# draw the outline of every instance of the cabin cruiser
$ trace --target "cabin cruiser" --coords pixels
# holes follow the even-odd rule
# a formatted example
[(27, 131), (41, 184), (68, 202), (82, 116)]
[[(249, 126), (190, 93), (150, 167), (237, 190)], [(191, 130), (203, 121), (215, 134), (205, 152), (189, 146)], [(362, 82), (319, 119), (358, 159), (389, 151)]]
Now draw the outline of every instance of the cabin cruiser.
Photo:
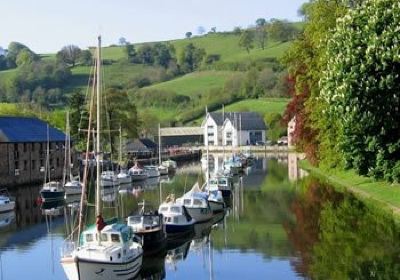
[(107, 171), (103, 171), (101, 174), (100, 185), (103, 187), (111, 187), (119, 185), (119, 181), (117, 176), (114, 173), (114, 171), (109, 170)]
[(51, 181), (44, 184), (43, 187), (40, 192), (41, 197), (42, 201), (61, 200), (63, 200), (65, 196), (65, 190), (61, 182), (55, 181)]
[(177, 165), (176, 161), (171, 160), (169, 159), (170, 160), (163, 161), (161, 165), (167, 168), (169, 174), (170, 173), (174, 173), (176, 170), (177, 169)]
[(126, 171), (127, 170), (121, 169), (119, 173), (117, 175), (118, 180), (119, 184), (129, 184), (132, 182), (132, 178), (131, 175)]
[(7, 189), (1, 189), (0, 192), (0, 213), (13, 211), (15, 207), (15, 201), (12, 200), (9, 194)]
[(70, 195), (81, 194), (82, 190), (82, 183), (78, 180), (80, 179), (73, 179), (67, 182), (66, 182), (64, 186), (65, 192), (66, 195)]
[(136, 163), (134, 166), (129, 169), (128, 173), (131, 177), (132, 181), (142, 181), (148, 178), (148, 176), (144, 170), (145, 169), (140, 168)]
[(186, 207), (180, 204), (176, 203), (173, 197), (169, 196), (166, 201), (159, 206), (159, 213), (163, 215), (166, 228), (166, 231), (169, 237), (172, 234), (184, 234), (193, 231), (193, 227), (196, 221), (191, 217), (186, 208)]
[(145, 167), (144, 165), (144, 170), (148, 177), (149, 178), (155, 177), (159, 177), (160, 175), (160, 173), (157, 166), (151, 165), (146, 165)]
[(208, 180), (210, 181), (208, 183), (205, 187), (205, 190), (210, 191), (221, 191), (223, 197), (229, 197), (231, 196), (233, 184), (232, 177), (224, 175), (218, 175)]

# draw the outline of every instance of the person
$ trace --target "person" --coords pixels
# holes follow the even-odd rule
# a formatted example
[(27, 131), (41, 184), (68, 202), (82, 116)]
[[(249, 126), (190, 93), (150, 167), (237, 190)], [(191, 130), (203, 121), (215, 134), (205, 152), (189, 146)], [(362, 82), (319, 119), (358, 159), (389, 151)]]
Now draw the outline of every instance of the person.
[(99, 214), (98, 216), (97, 214), (96, 221), (96, 227), (98, 232), (100, 233), (102, 229), (106, 226), (106, 224), (101, 214)]

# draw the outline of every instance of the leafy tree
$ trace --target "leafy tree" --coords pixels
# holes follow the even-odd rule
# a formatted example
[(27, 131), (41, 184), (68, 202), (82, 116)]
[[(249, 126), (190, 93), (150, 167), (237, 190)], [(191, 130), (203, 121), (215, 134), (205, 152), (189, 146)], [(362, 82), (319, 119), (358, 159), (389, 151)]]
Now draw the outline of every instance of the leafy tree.
[(80, 64), (88, 66), (92, 65), (93, 61), (93, 56), (91, 51), (89, 50), (83, 50), (80, 54), (78, 61)]
[[(384, 178), (391, 181), (400, 181), (400, 119), (400, 75), (400, 59), (398, 51), (393, 47), (393, 43), (400, 40), (400, 35), (396, 27), (400, 25), (400, 20), (397, 16), (400, 12), (398, 1), (390, 0), (381, 1), (366, 1), (364, 5), (352, 10), (337, 23), (336, 30), (329, 42), (326, 55), (328, 59), (326, 69), (323, 73), (321, 81), (321, 95), (325, 103), (326, 113), (322, 115), (327, 123), (332, 122), (337, 123), (340, 130), (339, 138), (335, 140), (339, 149), (343, 152), (346, 166), (355, 168), (358, 173), (364, 175), (371, 175), (377, 178)], [(329, 131), (329, 126), (324, 129)]]
[(234, 34), (238, 36), (242, 33), (242, 31), (241, 27), (237, 26), (235, 28), (234, 26), (233, 33)]
[(1, 55), (0, 56), (0, 70), (4, 70), (7, 69), (7, 60), (5, 56)]
[[(68, 100), (68, 105), (70, 113), (70, 117), (71, 137), (76, 141), (82, 138), (79, 132), (79, 128), (88, 128), (88, 111), (85, 105), (85, 97), (81, 91), (76, 91), (72, 93)], [(82, 142), (82, 147), (84, 144)]]
[(34, 54), (30, 51), (27, 49), (22, 49), (18, 54), (16, 60), (16, 64), (18, 67), (23, 65), (32, 63), (35, 59), (35, 54)]
[(23, 55), (26, 59), (28, 53), (29, 53), (29, 57), (34, 58), (31, 60), (37, 60), (40, 58), (26, 46), (18, 42), (11, 42), (8, 47), (7, 58), (7, 64), (8, 68), (13, 68), (17, 66), (17, 58), (20, 53), (20, 52), (24, 50), (25, 54)]
[(153, 48), (154, 58), (154, 63), (163, 67), (166, 68), (168, 67), (170, 62), (172, 59), (172, 55), (170, 49), (166, 44), (158, 43), (156, 44), (155, 44)]
[(153, 52), (152, 46), (149, 44), (144, 44), (140, 46), (137, 53), (137, 56), (140, 62), (144, 64), (153, 64), (154, 61)]
[(218, 54), (209, 54), (205, 57), (204, 62), (206, 64), (212, 64), (217, 61), (219, 61), (221, 56)]
[(129, 44), (129, 42), (125, 39), (127, 38), (121, 37), (120, 37), (118, 41), (119, 45), (122, 46)]
[(179, 62), (182, 67), (183, 71), (187, 73), (193, 71), (199, 67), (203, 58), (206, 54), (205, 50), (202, 48), (197, 48), (191, 43), (187, 45), (186, 45), (182, 52), (180, 56), (180, 60)]
[(192, 32), (186, 32), (185, 35), (186, 38), (191, 38), (192, 34)]
[(212, 27), (210, 30), (211, 33), (216, 33), (216, 27)]
[(239, 39), (239, 46), (245, 48), (248, 54), (249, 52), (250, 54), (250, 48), (251, 50), (254, 46), (253, 47), (254, 37), (254, 33), (250, 30), (245, 30), (241, 35)]
[(124, 46), (124, 51), (128, 59), (131, 60), (135, 58), (137, 54), (135, 48), (133, 44), (127, 43)]
[(81, 50), (78, 46), (72, 45), (66, 45), (68, 46), (64, 46), (56, 55), (57, 59), (73, 67), (75, 66), (81, 54)]
[(265, 46), (266, 34), (267, 36), (266, 27), (266, 20), (263, 18), (258, 18), (256, 21), (256, 36), (257, 40), (259, 43), (260, 47), (264, 50)]
[(272, 40), (285, 42), (293, 39), (296, 35), (297, 31), (293, 25), (294, 24), (292, 24), (285, 20), (272, 19), (271, 22), (268, 27), (268, 31), (269, 35)]
[(202, 26), (198, 26), (197, 29), (197, 34), (201, 35), (205, 33), (206, 31), (204, 27)]

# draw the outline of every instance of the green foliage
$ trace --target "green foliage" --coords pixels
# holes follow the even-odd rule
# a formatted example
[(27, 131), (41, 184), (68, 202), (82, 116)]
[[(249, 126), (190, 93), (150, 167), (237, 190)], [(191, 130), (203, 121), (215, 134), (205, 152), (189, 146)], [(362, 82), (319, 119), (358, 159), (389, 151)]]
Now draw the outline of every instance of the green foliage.
[(197, 48), (194, 44), (190, 43), (183, 49), (183, 50), (179, 58), (179, 63), (181, 67), (183, 72), (188, 73), (188, 72), (192, 72), (197, 69), (198, 69), (201, 64), (201, 62), (206, 54), (205, 50), (202, 48)]
[(58, 60), (73, 67), (74, 67), (80, 57), (82, 50), (78, 47), (74, 45), (66, 45), (68, 46), (64, 46), (56, 55), (57, 59)]
[(286, 135), (287, 131), (286, 127), (282, 125), (282, 118), (281, 114), (274, 112), (269, 112), (264, 116), (264, 120), (267, 125), (267, 139), (275, 142), (281, 137)]
[(385, 0), (383, 1), (368, 1), (362, 6), (351, 11), (338, 22), (335, 33), (329, 41), (327, 52), (328, 62), (321, 81), (321, 95), (328, 106), (326, 112), (323, 116), (327, 122), (337, 121), (340, 132), (337, 144), (339, 148), (343, 153), (348, 167), (353, 167), (361, 174), (389, 180), (398, 180), (396, 165), (400, 157), (400, 125), (399, 121), (400, 91), (400, 52), (392, 45), (400, 40), (400, 36), (397, 28), (400, 23), (400, 8), (397, 1)]
[(280, 41), (285, 42), (294, 39), (297, 33), (297, 29), (291, 24), (287, 21), (283, 20), (272, 19), (268, 26), (268, 32), (270, 39), (277, 41)]
[(243, 31), (239, 39), (239, 43), (238, 41), (239, 47), (246, 48), (247, 53), (250, 53), (250, 49), (251, 49), (255, 46), (253, 45), (254, 39), (254, 32), (250, 30), (247, 30)]
[[(32, 61), (38, 59), (38, 56), (33, 52), (26, 46), (18, 42), (12, 42), (8, 45), (7, 56), (7, 68), (15, 68), (17, 65), (17, 61), (18, 55), (23, 51), (25, 54), (22, 56), (28, 57), (32, 58)], [(19, 58), (23, 60), (19, 62), (21, 62), (25, 60), (21, 58)]]

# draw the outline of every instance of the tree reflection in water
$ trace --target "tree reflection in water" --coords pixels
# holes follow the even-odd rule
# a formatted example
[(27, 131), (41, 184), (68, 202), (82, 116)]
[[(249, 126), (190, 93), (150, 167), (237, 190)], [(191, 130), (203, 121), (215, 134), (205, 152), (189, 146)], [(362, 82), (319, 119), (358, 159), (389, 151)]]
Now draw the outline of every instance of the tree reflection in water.
[(289, 239), (301, 257), (293, 264), (297, 272), (313, 279), (400, 279), (400, 243), (399, 228), (390, 214), (369, 202), (365, 203), (355, 198), (353, 194), (336, 192), (333, 188), (312, 178), (307, 178), (300, 183), (302, 191), (293, 202), (291, 209), (296, 217), (296, 222), (285, 226)]

